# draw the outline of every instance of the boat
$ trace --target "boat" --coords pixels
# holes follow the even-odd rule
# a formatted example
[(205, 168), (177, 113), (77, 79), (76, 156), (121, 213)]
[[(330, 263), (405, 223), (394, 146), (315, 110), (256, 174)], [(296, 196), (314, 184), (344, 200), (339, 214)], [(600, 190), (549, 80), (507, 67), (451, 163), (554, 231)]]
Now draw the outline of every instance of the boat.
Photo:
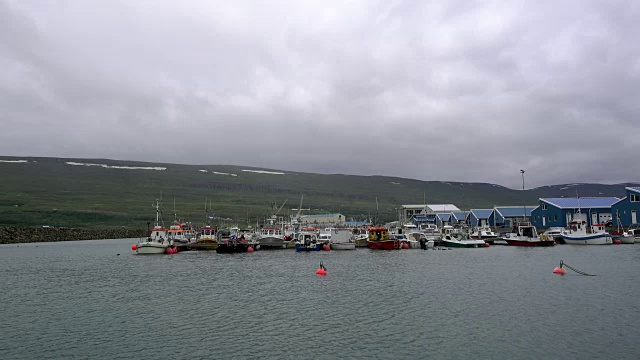
[(565, 228), (561, 227), (552, 227), (548, 229), (544, 232), (544, 233), (540, 235), (540, 238), (544, 240), (553, 240), (557, 242), (558, 243), (564, 244), (564, 240), (562, 238), (562, 234), (565, 230)]
[(283, 232), (281, 228), (271, 227), (266, 227), (262, 229), (258, 239), (261, 249), (281, 249), (285, 248), (285, 242)]
[(587, 245), (607, 245), (613, 243), (611, 235), (605, 231), (605, 224), (592, 224), (588, 233), (587, 228), (586, 221), (579, 217), (578, 219), (570, 222), (569, 230), (565, 230), (562, 234), (562, 238), (566, 244)]
[(506, 234), (502, 239), (510, 246), (540, 247), (552, 246), (556, 245), (555, 241), (547, 239), (542, 239), (538, 236), (536, 228), (528, 222), (522, 222), (514, 226), (511, 232)]
[(164, 254), (167, 248), (172, 247), (173, 243), (169, 237), (168, 229), (160, 225), (160, 201), (156, 199), (156, 220), (153, 229), (149, 230), (147, 238), (139, 242), (136, 246), (136, 253), (141, 255), (146, 254)]
[(490, 227), (486, 226), (482, 227), (477, 227), (474, 232), (468, 236), (472, 239), (478, 239), (483, 240), (487, 243), (492, 244), (494, 240), (498, 238), (499, 236), (497, 233), (493, 232), (493, 231)]
[(199, 229), (200, 234), (197, 240), (191, 244), (191, 249), (196, 250), (215, 250), (219, 245), (217, 238), (217, 227), (205, 226)]
[(621, 225), (620, 217), (618, 213), (617, 219), (618, 227), (619, 228), (615, 231), (611, 232), (612, 239), (614, 242), (618, 240), (623, 244), (634, 244), (635, 242), (635, 238), (634, 231), (630, 230), (624, 230), (624, 229)]
[(322, 248), (322, 244), (318, 238), (318, 234), (314, 231), (301, 231), (297, 236), (295, 243), (295, 251), (299, 252), (320, 251)]
[(368, 235), (367, 230), (363, 228), (354, 228), (351, 230), (351, 234), (350, 238), (356, 243), (356, 247), (367, 247)]
[(252, 247), (244, 237), (239, 237), (232, 236), (232, 237), (220, 243), (216, 250), (217, 253), (243, 253), (247, 252), (250, 247)]
[(178, 249), (178, 251), (182, 251), (189, 250), (192, 243), (196, 241), (197, 237), (197, 233), (194, 226), (189, 222), (181, 222), (177, 220), (169, 227), (169, 236), (173, 243)]
[(445, 225), (443, 229), (442, 241), (444, 246), (450, 247), (465, 248), (476, 248), (485, 247), (485, 241), (481, 239), (473, 239), (469, 238), (468, 233), (463, 230), (464, 229), (454, 228), (449, 225)]
[(387, 229), (383, 227), (373, 227), (368, 229), (368, 236), (367, 245), (370, 249), (385, 250), (396, 250), (401, 248), (400, 240), (390, 238), (389, 233)]
[(324, 245), (328, 244), (332, 250), (355, 250), (356, 246), (356, 242), (351, 233), (351, 229), (335, 228), (326, 228), (320, 231), (319, 237), (319, 241)]
[(442, 236), (442, 235), (436, 224), (431, 223), (427, 223), (425, 224), (421, 224), (420, 228), (419, 226), (419, 231), (424, 234), (425, 238), (426, 236), (427, 241), (431, 240), (436, 241), (436, 242), (441, 240)]

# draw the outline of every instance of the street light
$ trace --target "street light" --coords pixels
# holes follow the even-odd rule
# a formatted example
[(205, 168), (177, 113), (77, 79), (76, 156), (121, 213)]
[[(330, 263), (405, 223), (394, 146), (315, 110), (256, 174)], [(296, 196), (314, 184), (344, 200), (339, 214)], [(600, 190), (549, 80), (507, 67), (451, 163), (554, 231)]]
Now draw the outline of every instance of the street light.
[[(521, 169), (520, 171), (522, 176), (522, 187), (523, 193), (525, 190), (524, 175), (525, 171)], [(527, 222), (526, 221), (526, 201), (525, 199), (524, 206), (523, 221)]]

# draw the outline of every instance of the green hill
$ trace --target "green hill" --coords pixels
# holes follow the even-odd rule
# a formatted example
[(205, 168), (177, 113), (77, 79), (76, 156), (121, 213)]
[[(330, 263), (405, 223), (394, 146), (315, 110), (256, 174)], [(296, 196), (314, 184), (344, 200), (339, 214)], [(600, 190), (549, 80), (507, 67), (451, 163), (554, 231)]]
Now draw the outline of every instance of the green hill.
[[(51, 226), (60, 227), (121, 226), (135, 228), (145, 227), (156, 216), (152, 204), (162, 195), (165, 223), (174, 219), (174, 198), (177, 216), (200, 224), (205, 221), (205, 204), (208, 198), (215, 215), (237, 224), (254, 224), (257, 219), (263, 219), (272, 212), (272, 204), (283, 205), (280, 215), (294, 214), (303, 194), (303, 208), (311, 208), (306, 213), (341, 213), (355, 220), (362, 220), (377, 216), (380, 221), (396, 219), (396, 208), (403, 204), (421, 204), (425, 196), (428, 203), (453, 203), (462, 209), (477, 208), (489, 208), (495, 205), (508, 205), (537, 204), (540, 197), (575, 196), (577, 189), (581, 196), (624, 196), (624, 184), (612, 185), (590, 184), (553, 185), (524, 191), (509, 189), (495, 184), (424, 181), (383, 176), (359, 176), (335, 174), (316, 174), (224, 165), (192, 165), (166, 164), (100, 159), (71, 159), (20, 157), (3, 157), (0, 162), (0, 226)], [(118, 167), (161, 167), (165, 170), (116, 168)], [(68, 163), (99, 164), (104, 166), (72, 165)], [(26, 159), (26, 163), (6, 162)], [(281, 174), (250, 172), (267, 171)]]

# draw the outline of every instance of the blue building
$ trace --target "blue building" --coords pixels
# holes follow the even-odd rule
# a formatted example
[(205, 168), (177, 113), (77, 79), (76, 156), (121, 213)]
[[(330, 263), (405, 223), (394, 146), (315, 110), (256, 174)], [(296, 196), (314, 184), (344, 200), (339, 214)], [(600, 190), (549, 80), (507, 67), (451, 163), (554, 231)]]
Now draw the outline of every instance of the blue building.
[(438, 227), (442, 227), (446, 225), (451, 225), (452, 213), (440, 213), (436, 214), (436, 224)]
[(483, 226), (490, 226), (490, 220), (493, 215), (493, 209), (471, 209), (470, 211), (469, 218), (470, 226), (474, 227)]
[(452, 212), (452, 218), (451, 223), (454, 224), (466, 224), (468, 221), (469, 212), (465, 211), (461, 211), (459, 212)]
[(638, 224), (638, 216), (640, 213), (640, 187), (626, 187), (626, 197), (612, 205), (611, 209), (613, 217), (613, 226), (617, 226), (619, 220), (621, 226), (626, 227), (632, 226)]
[(531, 211), (532, 224), (538, 228), (561, 227), (566, 227), (574, 219), (578, 219), (578, 214), (581, 214), (581, 218), (586, 221), (588, 225), (601, 223), (606, 224), (612, 220), (612, 206), (622, 199), (615, 197), (585, 197), (583, 198), (540, 198), (538, 207)]
[(510, 227), (514, 225), (517, 221), (521, 221), (523, 220), (527, 222), (531, 222), (531, 213), (538, 205), (528, 205), (526, 206), (498, 206), (494, 207), (494, 212), (493, 216), (491, 220), (491, 224), (496, 227)]

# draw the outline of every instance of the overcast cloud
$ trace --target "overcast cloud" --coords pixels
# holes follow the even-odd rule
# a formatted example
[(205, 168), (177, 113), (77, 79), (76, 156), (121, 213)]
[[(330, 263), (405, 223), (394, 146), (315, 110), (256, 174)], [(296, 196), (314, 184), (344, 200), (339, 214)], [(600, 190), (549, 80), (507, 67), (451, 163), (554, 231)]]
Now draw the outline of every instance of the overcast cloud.
[(634, 1), (255, 1), (50, 1), (0, 0), (0, 155), (102, 158), (196, 164), (232, 164), (317, 173), (380, 174), (428, 180), (492, 182), (516, 188), (522, 185), (519, 170), (526, 169), (527, 187), (559, 183), (640, 181), (640, 2)]

